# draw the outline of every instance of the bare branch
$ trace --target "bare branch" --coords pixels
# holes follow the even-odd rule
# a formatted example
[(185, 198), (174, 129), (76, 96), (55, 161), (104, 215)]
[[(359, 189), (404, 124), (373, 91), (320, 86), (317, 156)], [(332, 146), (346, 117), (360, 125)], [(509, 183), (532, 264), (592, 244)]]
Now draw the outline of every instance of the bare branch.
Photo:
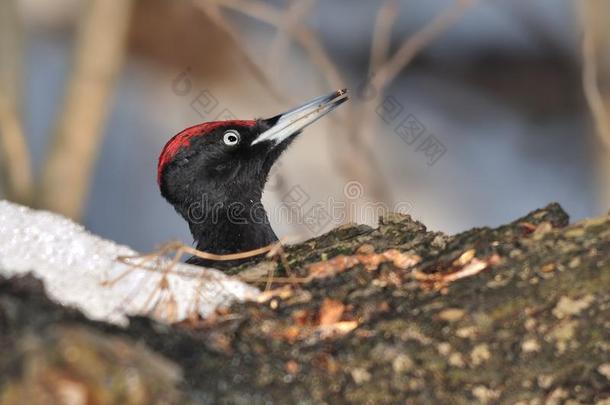
[(31, 162), (20, 114), (22, 88), (22, 43), (21, 22), (18, 13), (16, 0), (5, 0), (0, 3), (0, 155), (1, 169), (5, 176), (5, 184), (8, 198), (23, 204), (31, 204), (33, 185)]
[(2, 168), (6, 175), (7, 197), (12, 200), (27, 205), (31, 204), (33, 189), (33, 180), (32, 176), (30, 155), (28, 150), (25, 136), (19, 116), (12, 106), (10, 102), (0, 99), (0, 149)]
[[(467, 7), (472, 4), (472, 0), (457, 0), (453, 7), (444, 10), (415, 34), (405, 39), (399, 49), (386, 60), (391, 38), (391, 30), (396, 18), (397, 4), (390, 0), (381, 7), (377, 16), (370, 63), (371, 73), (367, 87), (374, 89), (376, 94), (381, 95), (387, 87), (412, 60), (415, 56), (461, 17)], [(374, 109), (365, 105), (366, 101), (356, 107), (357, 111), (354, 116), (358, 117), (358, 121), (352, 121), (352, 127), (351, 131), (354, 135), (351, 140), (355, 148), (369, 155), (367, 161), (377, 163), (367, 145), (366, 138), (370, 138), (375, 133), (374, 126), (376, 119)], [(380, 201), (390, 201), (389, 188), (378, 181), (371, 183), (377, 188), (373, 191), (378, 198), (384, 198)], [(376, 168), (376, 173), (381, 173), (381, 168)], [(383, 179), (382, 175), (378, 175), (377, 179)]]
[(92, 0), (88, 6), (81, 25), (74, 57), (74, 64), (71, 77), (67, 87), (63, 107), (58, 119), (51, 147), (43, 169), (42, 179), (36, 200), (39, 206), (56, 211), (72, 218), (79, 218), (82, 214), (84, 201), (87, 195), (92, 171), (97, 158), (105, 120), (116, 80), (122, 65), (125, 49), (133, 0)]
[[(598, 69), (598, 54), (601, 54), (602, 50), (598, 40), (603, 31), (600, 25), (596, 23), (595, 14), (598, 6), (594, 2), (582, 2), (582, 21), (584, 32), (582, 47), (583, 68), (582, 75), (583, 86), (585, 95), (593, 116), (597, 128), (597, 132), (603, 145), (610, 151), (610, 99), (605, 101), (599, 86)], [(607, 17), (605, 23), (608, 23)]]
[[(343, 114), (330, 119), (343, 136), (335, 136), (330, 139), (331, 145), (337, 152), (335, 163), (344, 176), (351, 179), (363, 179), (370, 187), (372, 197), (379, 201), (391, 202), (391, 194), (384, 178), (381, 166), (365, 140), (364, 132), (371, 134), (375, 132), (370, 128), (364, 129), (363, 122), (372, 122), (370, 109), (365, 109), (363, 105), (357, 106), (351, 105), (344, 109)], [(380, 68), (372, 78), (372, 84), (379, 94), (400, 72), (413, 58), (416, 54), (456, 21), (473, 0), (458, 0), (452, 8), (445, 10), (419, 32), (408, 38), (394, 55), (385, 63), (381, 63), (389, 48), (390, 34), (395, 12), (390, 1), (381, 10), (378, 20), (387, 25), (387, 27), (377, 27), (376, 38), (373, 48), (375, 55), (371, 64), (381, 64)], [(307, 53), (313, 65), (317, 66), (330, 86), (334, 88), (343, 88), (345, 82), (316, 35), (307, 25), (300, 21), (294, 21), (294, 24), (284, 25), (284, 14), (278, 9), (259, 0), (214, 0), (218, 4), (250, 16), (279, 29), (286, 28)]]
[(609, 22), (610, 4), (603, 0), (592, 0), (580, 3), (581, 19), (584, 35), (582, 45), (583, 70), (582, 77), (584, 93), (593, 117), (599, 139), (604, 147), (600, 149), (596, 155), (600, 188), (600, 198), (604, 207), (610, 207), (610, 92), (600, 83), (608, 83), (610, 79), (610, 60), (608, 56), (610, 49), (610, 33)]

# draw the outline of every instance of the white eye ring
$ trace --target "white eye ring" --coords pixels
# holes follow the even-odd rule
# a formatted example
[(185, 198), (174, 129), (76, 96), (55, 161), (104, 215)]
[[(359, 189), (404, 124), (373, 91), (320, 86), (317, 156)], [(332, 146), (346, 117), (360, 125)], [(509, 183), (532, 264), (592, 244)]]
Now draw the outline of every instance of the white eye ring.
[(226, 145), (230, 146), (234, 146), (239, 143), (240, 139), (240, 133), (235, 130), (229, 130), (224, 133), (223, 137), (223, 141)]

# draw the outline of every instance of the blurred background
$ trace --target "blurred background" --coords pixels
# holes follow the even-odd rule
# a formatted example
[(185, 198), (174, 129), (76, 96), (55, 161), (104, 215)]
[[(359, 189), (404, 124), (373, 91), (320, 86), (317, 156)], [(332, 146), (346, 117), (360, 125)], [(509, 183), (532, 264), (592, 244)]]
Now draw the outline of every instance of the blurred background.
[[(576, 220), (606, 212), (610, 204), (610, 4), (607, 0), (570, 1), (566, 0), (460, 1), (441, 0), (335, 1), (197, 0), (1, 0), (0, 5), (0, 197), (64, 214), (77, 220), (93, 232), (145, 251), (172, 238), (191, 242), (186, 224), (160, 196), (156, 182), (157, 157), (166, 140), (184, 128), (201, 122), (234, 117), (245, 119), (271, 116), (318, 95), (346, 86), (352, 93), (351, 101), (307, 130), (283, 157), (272, 173), (264, 199), (276, 232), (293, 240), (310, 238), (348, 220), (375, 224), (377, 214), (389, 209), (407, 212), (433, 229), (452, 233), (476, 226), (499, 225), (555, 200)], [(276, 215), (285, 204), (296, 204), (296, 216)]]

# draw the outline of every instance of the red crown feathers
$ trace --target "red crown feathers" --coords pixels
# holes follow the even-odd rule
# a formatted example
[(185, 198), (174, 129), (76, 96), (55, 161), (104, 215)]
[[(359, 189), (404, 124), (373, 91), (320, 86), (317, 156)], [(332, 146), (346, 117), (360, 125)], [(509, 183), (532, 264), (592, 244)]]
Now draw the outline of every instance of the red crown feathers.
[(171, 138), (166, 144), (161, 152), (158, 162), (157, 175), (157, 182), (160, 186), (162, 172), (167, 164), (172, 161), (176, 154), (183, 148), (189, 148), (192, 137), (204, 136), (210, 133), (219, 127), (226, 126), (240, 126), (251, 127), (255, 125), (257, 121), (249, 120), (228, 120), (226, 121), (219, 121), (203, 123), (187, 128)]

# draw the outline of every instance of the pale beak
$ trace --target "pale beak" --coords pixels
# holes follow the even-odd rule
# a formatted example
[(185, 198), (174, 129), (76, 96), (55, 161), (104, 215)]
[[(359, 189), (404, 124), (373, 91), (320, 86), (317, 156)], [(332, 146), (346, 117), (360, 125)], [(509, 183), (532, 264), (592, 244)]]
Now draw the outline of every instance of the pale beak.
[(316, 98), (302, 105), (273, 118), (267, 121), (273, 122), (273, 126), (261, 134), (253, 141), (251, 146), (266, 141), (272, 142), (277, 145), (288, 138), (297, 134), (306, 127), (332, 111), (344, 102), (348, 100), (347, 90), (343, 89), (334, 92), (326, 96)]

